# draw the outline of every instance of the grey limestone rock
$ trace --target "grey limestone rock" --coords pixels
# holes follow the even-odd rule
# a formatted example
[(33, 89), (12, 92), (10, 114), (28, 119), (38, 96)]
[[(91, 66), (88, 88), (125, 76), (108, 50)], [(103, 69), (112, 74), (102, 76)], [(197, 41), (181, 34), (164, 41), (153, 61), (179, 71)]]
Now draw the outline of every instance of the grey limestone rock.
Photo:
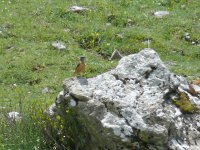
[(173, 99), (177, 96), (177, 93), (183, 92), (187, 94), (190, 99), (191, 103), (195, 104), (199, 109), (200, 105), (200, 99), (191, 95), (187, 92), (189, 88), (187, 80), (183, 77), (171, 73), (161, 60), (156, 52), (151, 49), (144, 49), (138, 53), (123, 57), (119, 62), (118, 66), (112, 70), (92, 78), (87, 79), (80, 77), (68, 79), (64, 80), (64, 89), (58, 96), (56, 101), (50, 109), (54, 109), (49, 111), (52, 117), (63, 110), (59, 107), (62, 106), (73, 109), (85, 119), (90, 126), (87, 126), (92, 139), (87, 146), (86, 149), (99, 150), (105, 150), (109, 149), (116, 150), (134, 150), (132, 149), (157, 150), (183, 150), (200, 149), (200, 114), (197, 113), (185, 114), (177, 107), (172, 103)]

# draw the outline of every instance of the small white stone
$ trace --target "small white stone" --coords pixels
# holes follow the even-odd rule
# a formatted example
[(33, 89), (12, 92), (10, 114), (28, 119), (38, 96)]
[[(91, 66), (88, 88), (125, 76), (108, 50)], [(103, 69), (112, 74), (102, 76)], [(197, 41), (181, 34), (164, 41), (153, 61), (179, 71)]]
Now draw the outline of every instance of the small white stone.
[(90, 9), (87, 8), (78, 6), (71, 6), (69, 9), (69, 11), (74, 12), (82, 12)]
[(194, 41), (192, 41), (193, 46), (195, 44), (197, 43)]
[(52, 41), (52, 46), (57, 49), (62, 50), (66, 49), (66, 47), (64, 43), (60, 41), (54, 41), (53, 43)]
[(66, 28), (65, 30), (64, 28), (64, 32), (70, 32), (70, 29)]
[(197, 127), (200, 127), (200, 122), (197, 122)]
[(113, 24), (109, 23), (106, 23), (106, 26), (111, 26)]
[(73, 99), (71, 99), (69, 105), (71, 107), (75, 107), (77, 104), (75, 100)]
[(21, 118), (20, 113), (16, 112), (9, 112), (8, 115), (8, 119), (10, 119), (12, 121), (17, 121), (21, 120)]
[(50, 92), (49, 91), (48, 87), (45, 87), (42, 91), (43, 94), (46, 93)]
[(154, 12), (154, 16), (158, 18), (162, 18), (170, 14), (169, 13), (168, 11), (156, 11), (158, 12)]

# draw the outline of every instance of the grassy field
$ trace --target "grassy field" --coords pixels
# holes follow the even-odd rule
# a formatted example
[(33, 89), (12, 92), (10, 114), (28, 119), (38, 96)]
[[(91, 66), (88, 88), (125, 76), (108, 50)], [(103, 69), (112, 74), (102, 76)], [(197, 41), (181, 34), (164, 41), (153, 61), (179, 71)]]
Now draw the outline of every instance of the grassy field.
[[(53, 102), (57, 94), (62, 88), (62, 82), (65, 78), (73, 76), (73, 72), (80, 56), (86, 56), (87, 66), (86, 77), (91, 77), (109, 70), (117, 65), (117, 61), (108, 61), (114, 49), (117, 49), (125, 55), (135, 53), (148, 46), (146, 42), (149, 38), (151, 42), (150, 47), (156, 50), (160, 55), (162, 60), (174, 64), (169, 68), (175, 73), (188, 76), (191, 79), (200, 77), (200, 5), (199, 0), (139, 0), (135, 1), (131, 0), (101, 0), (103, 1), (95, 0), (90, 1), (84, 0), (67, 0), (31, 0), (1, 0), (0, 5), (0, 72), (0, 111), (18, 111), (19, 107), (19, 101), (22, 105), (22, 113), (25, 114), (31, 110), (37, 110), (36, 106), (45, 109)], [(32, 149), (39, 143), (26, 144), (30, 142), (39, 140), (39, 133), (34, 131), (30, 122), (28, 125), (22, 124), (13, 136), (17, 136), (17, 143), (11, 138), (6, 137), (11, 136), (15, 128), (4, 129), (0, 128), (0, 149)], [(91, 10), (81, 13), (68, 12), (69, 7), (74, 5), (85, 6)], [(65, 43), (67, 47), (66, 50), (58, 50), (53, 48), (51, 43), (58, 40)], [(159, 10), (167, 10), (170, 14), (163, 18), (156, 18), (152, 13)], [(22, 142), (27, 138), (21, 129), (27, 130), (27, 134), (33, 137), (26, 142)], [(48, 93), (41, 93), (46, 86), (52, 91)], [(189, 40), (184, 37), (188, 32), (190, 36)], [(6, 127), (6, 122), (2, 121), (1, 126)], [(23, 127), (30, 126), (30, 130)]]

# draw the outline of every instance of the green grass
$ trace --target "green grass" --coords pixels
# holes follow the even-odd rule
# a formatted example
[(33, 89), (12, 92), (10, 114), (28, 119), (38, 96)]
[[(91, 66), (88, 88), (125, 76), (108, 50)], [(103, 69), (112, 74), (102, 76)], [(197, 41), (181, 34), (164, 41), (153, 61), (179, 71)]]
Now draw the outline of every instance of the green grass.
[(30, 116), (23, 116), (23, 119), (19, 122), (9, 122), (6, 120), (2, 120), (1, 118), (0, 127), (1, 125), (0, 134), (1, 132), (0, 141), (0, 147), (2, 150), (13, 149), (11, 150), (26, 149), (35, 148), (35, 149), (39, 148), (40, 144), (42, 138), (41, 138), (42, 136), (39, 129), (36, 127), (34, 122), (31, 118)]
[[(200, 75), (200, 54), (199, 45), (192, 45), (190, 41), (200, 41), (200, 24), (199, 20), (200, 16), (200, 4), (198, 0), (184, 0), (180, 1), (170, 0), (136, 0), (138, 1), (124, 0), (115, 1), (113, 0), (94, 1), (81, 0), (83, 1), (61, 0), (54, 1), (44, 0), (20, 0), (22, 1), (14, 0), (10, 1), (6, 0), (0, 2), (1, 19), (0, 20), (0, 103), (1, 106), (9, 107), (9, 110), (18, 110), (18, 102), (22, 102), (22, 109), (25, 114), (32, 104), (38, 103), (44, 109), (50, 105), (54, 100), (57, 94), (62, 88), (62, 81), (68, 77), (72, 76), (80, 55), (86, 56), (87, 66), (86, 77), (92, 77), (109, 70), (117, 65), (117, 61), (107, 61), (114, 49), (118, 49), (125, 55), (137, 52), (148, 46), (142, 42), (149, 38), (153, 42), (149, 45), (160, 54), (162, 61), (172, 61), (177, 64), (169, 69), (178, 74), (196, 77)], [(81, 14), (69, 12), (66, 10), (73, 5), (85, 6), (91, 10)], [(63, 41), (67, 46), (66, 52), (53, 49), (51, 43), (57, 40)], [(158, 10), (168, 10), (170, 15), (161, 19), (155, 18), (152, 13)], [(53, 91), (50, 93), (42, 94), (42, 88), (48, 87)], [(186, 32), (190, 33), (191, 39), (188, 43), (184, 38)], [(0, 138), (1, 143), (5, 143), (4, 136)]]

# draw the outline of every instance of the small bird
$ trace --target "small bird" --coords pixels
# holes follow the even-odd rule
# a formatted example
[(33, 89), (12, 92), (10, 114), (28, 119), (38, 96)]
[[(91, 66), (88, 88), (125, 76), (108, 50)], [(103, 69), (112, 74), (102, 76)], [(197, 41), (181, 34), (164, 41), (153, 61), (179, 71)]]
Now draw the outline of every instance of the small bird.
[(85, 71), (85, 64), (84, 60), (85, 62), (85, 58), (86, 57), (82, 56), (80, 57), (80, 61), (75, 70), (74, 75), (79, 75), (80, 73)]

